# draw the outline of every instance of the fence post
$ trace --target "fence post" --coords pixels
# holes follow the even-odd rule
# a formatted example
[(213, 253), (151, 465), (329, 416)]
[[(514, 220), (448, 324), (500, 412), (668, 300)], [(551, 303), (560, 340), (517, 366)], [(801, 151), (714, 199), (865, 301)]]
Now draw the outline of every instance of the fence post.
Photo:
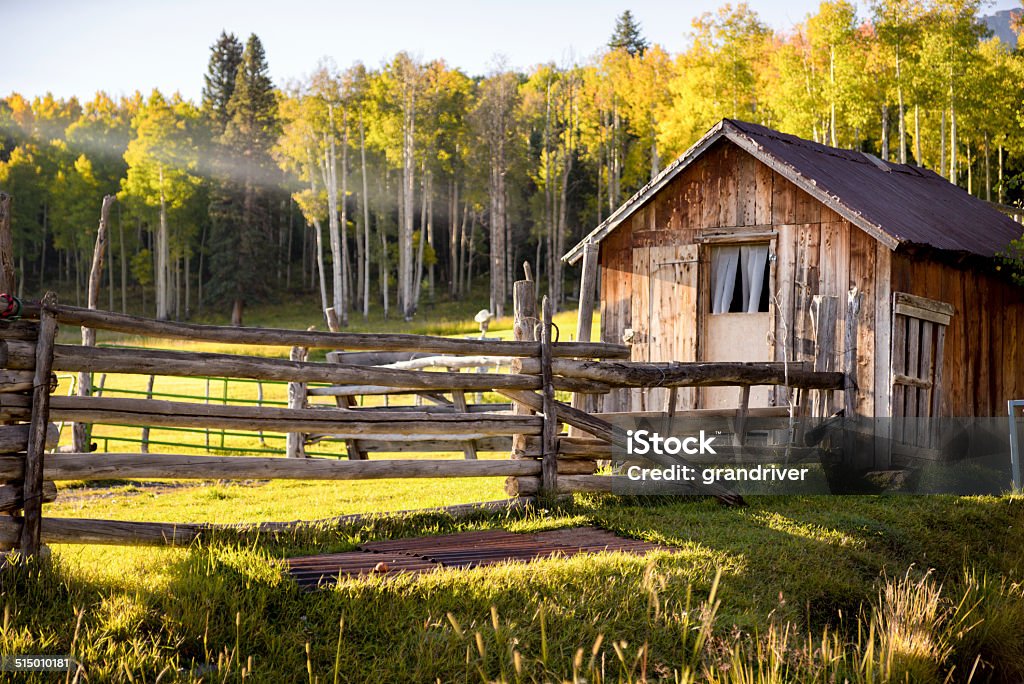
[[(527, 342), (536, 340), (537, 309), (535, 284), (527, 262), (524, 266), (526, 278), (513, 283), (513, 335), (515, 341)], [(511, 496), (521, 496), (528, 492), (532, 494), (537, 491), (539, 478), (523, 478), (511, 476), (506, 479), (506, 492)], [(511, 459), (524, 459), (536, 457), (529, 454), (530, 438), (516, 433), (512, 438)], [(514, 415), (525, 416), (534, 415), (534, 411), (524, 404), (513, 400), (512, 411)], [(512, 372), (519, 372), (522, 366), (513, 361)]]
[[(106, 195), (103, 199), (88, 283), (87, 298), (87, 307), (94, 310), (98, 308), (98, 299), (107, 241), (107, 226), (110, 208), (115, 199), (115, 195)], [(75, 422), (72, 426), (72, 448), (74, 452), (83, 453), (91, 451), (90, 438), (91, 426), (85, 423)], [(79, 373), (77, 391), (79, 397), (89, 397), (92, 393), (92, 373), (84, 371)], [(96, 345), (96, 330), (83, 325), (82, 330), (82, 346), (89, 347)]]
[(20, 540), (20, 551), (27, 556), (39, 554), (41, 541), (41, 511), (43, 495), (43, 464), (49, 420), (49, 406), (51, 386), (50, 379), (53, 360), (53, 350), (57, 327), (56, 319), (53, 310), (57, 303), (57, 296), (52, 292), (47, 292), (41, 302), (39, 335), (36, 348), (29, 436), (25, 460), (23, 491), (23, 525)]
[[(527, 270), (527, 279), (514, 282), (513, 288), (513, 305), (514, 309), (513, 336), (516, 341), (536, 341), (537, 309), (535, 284)], [(513, 435), (512, 458), (516, 459), (527, 458), (528, 444), (528, 438), (523, 435)], [(524, 405), (514, 401), (513, 410), (514, 415), (534, 415), (533, 411)]]
[(552, 320), (551, 303), (546, 295), (542, 304), (542, 310), (541, 367), (544, 417), (542, 437), (542, 492), (553, 496), (557, 491), (557, 437), (559, 430), (554, 389), (552, 367)]
[[(140, 451), (143, 453), (148, 453), (149, 449), (150, 426), (143, 426), (140, 437)], [(155, 376), (150, 374), (147, 382), (146, 399), (151, 400), (153, 395)]]
[[(291, 458), (308, 458), (305, 449), (305, 434), (296, 432), (288, 432), (286, 438), (286, 457)], [(288, 386), (288, 409), (298, 409), (305, 408), (307, 397), (307, 383), (291, 382)], [(302, 362), (307, 359), (308, 350), (303, 347), (292, 347), (289, 360)]]
[[(591, 342), (591, 333), (595, 301), (598, 269), (599, 245), (591, 243), (584, 244), (576, 337), (579, 342)], [(588, 412), (595, 412), (597, 401), (597, 395), (574, 392), (571, 406)], [(575, 428), (569, 427), (569, 436), (578, 436), (582, 434)]]
[(13, 240), (11, 229), (11, 218), (12, 196), (0, 191), (0, 292), (6, 293), (12, 296), (17, 295), (15, 272)]
[[(817, 372), (832, 372), (835, 368), (835, 344), (838, 303), (838, 297), (826, 295), (813, 295), (811, 306), (811, 315), (813, 326), (815, 353), (813, 370)], [(828, 418), (832, 411), (832, 390), (818, 390), (816, 394), (816, 405), (813, 412), (814, 418)]]

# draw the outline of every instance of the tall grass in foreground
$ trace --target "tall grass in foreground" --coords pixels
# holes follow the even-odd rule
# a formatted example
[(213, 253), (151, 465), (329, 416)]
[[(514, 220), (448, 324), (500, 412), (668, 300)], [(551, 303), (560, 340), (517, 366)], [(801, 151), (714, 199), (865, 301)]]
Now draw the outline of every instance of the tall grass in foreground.
[[(408, 681), (640, 683), (654, 681), (720, 684), (934, 682), (1019, 682), (1024, 676), (1024, 592), (1021, 585), (980, 575), (969, 567), (943, 587), (929, 574), (910, 568), (902, 578), (881, 580), (876, 598), (855, 616), (840, 616), (835, 625), (810, 635), (794, 622), (772, 619), (763, 634), (745, 634), (719, 621), (722, 569), (718, 569), (708, 590), (675, 587), (653, 561), (629, 590), (630, 602), (622, 610), (637, 613), (638, 620), (628, 634), (602, 630), (580, 642), (584, 629), (572, 630), (557, 597), (534, 594), (531, 601), (501, 608), (492, 603), (487, 618), (481, 619), (471, 603), (442, 602), (434, 616), (421, 624), (418, 647), (400, 655), (408, 667)], [(172, 682), (305, 681), (311, 682), (374, 681), (381, 677), (373, 670), (381, 655), (359, 630), (390, 630), (405, 616), (393, 602), (395, 593), (414, 593), (423, 581), (405, 577), (354, 581), (335, 592), (304, 593), (281, 576), (279, 566), (254, 548), (212, 547), (193, 549), (185, 563), (191, 579), (176, 588), (185, 598), (202, 586), (206, 601), (183, 601), (176, 614), (142, 594), (99, 594), (87, 608), (76, 604), (86, 598), (67, 584), (58, 561), (14, 565), (3, 570), (4, 600), (0, 645), (1, 654), (70, 651), (84, 666), (61, 681)], [(39, 621), (66, 624), (69, 634), (40, 638)], [(364, 598), (363, 613), (353, 613), (353, 598)], [(489, 582), (508, 581), (500, 567)], [(442, 573), (428, 594), (450, 580)], [(231, 596), (244, 602), (229, 610)], [(42, 676), (19, 681), (55, 681)]]

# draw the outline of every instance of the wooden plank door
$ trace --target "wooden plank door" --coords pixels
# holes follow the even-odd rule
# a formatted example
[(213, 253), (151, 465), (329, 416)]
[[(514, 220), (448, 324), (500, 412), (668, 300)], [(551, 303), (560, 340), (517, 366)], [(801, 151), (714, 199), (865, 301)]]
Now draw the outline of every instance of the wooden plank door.
[[(634, 334), (630, 360), (648, 362), (691, 362), (697, 360), (697, 322), (698, 245), (686, 245), (640, 247), (633, 250), (634, 273), (631, 306), (631, 319)], [(632, 405), (633, 410), (666, 410), (669, 393), (666, 389), (635, 390)], [(695, 391), (691, 388), (680, 388), (677, 394), (676, 408), (695, 408)]]
[(929, 449), (937, 447), (935, 431), (929, 428), (933, 421), (923, 420), (940, 417), (942, 394), (942, 366), (944, 355), (944, 340), (947, 327), (955, 310), (951, 304), (899, 292), (893, 292), (891, 375), (893, 431), (892, 440), (897, 444), (920, 449)]

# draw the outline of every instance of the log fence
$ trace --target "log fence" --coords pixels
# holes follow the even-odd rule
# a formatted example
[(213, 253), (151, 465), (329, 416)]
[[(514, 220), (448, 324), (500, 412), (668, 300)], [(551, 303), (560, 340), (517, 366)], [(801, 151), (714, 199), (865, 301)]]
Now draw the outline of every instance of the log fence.
[[(627, 346), (597, 342), (555, 341), (548, 301), (537, 307), (532, 280), (516, 282), (515, 340), (473, 340), (414, 335), (366, 334), (209, 326), (168, 322), (58, 304), (52, 295), (22, 306), (22, 320), (0, 320), (0, 419), (10, 424), (0, 426), (0, 510), (14, 513), (0, 518), (0, 547), (35, 555), (45, 542), (188, 544), (213, 526), (109, 521), (44, 517), (41, 506), (59, 495), (54, 483), (72, 480), (153, 479), (242, 479), (361, 480), (398, 478), (506, 477), (506, 491), (514, 497), (611, 490), (617, 478), (597, 474), (597, 461), (607, 459), (626, 442), (622, 431), (592, 409), (592, 399), (614, 388), (779, 385), (805, 390), (842, 391), (847, 380), (843, 373), (772, 364), (630, 364)], [(288, 444), (276, 457), (148, 453), (44, 452), (56, 444), (52, 421), (162, 429), (189, 429), (283, 433)], [(289, 383), (287, 405), (252, 405), (91, 395), (53, 396), (55, 372), (83, 374), (131, 374)], [(156, 338), (277, 347), (287, 358), (143, 348), (113, 348), (55, 343), (57, 324)], [(742, 408), (732, 411), (675, 411), (676, 416), (700, 417), (735, 427), (738, 416), (745, 429), (784, 410)], [(345, 441), (348, 459), (309, 458), (305, 446), (327, 440)], [(354, 396), (416, 396), (424, 405), (356, 406)], [(679, 493), (713, 495), (730, 504), (742, 501), (727, 489), (694, 483)], [(461, 453), (463, 458), (369, 458), (385, 453)], [(776, 451), (736, 445), (766, 463), (777, 462)], [(731, 463), (735, 452), (720, 449), (716, 459), (695, 462), (698, 467)], [(486, 393), (500, 402), (469, 404), (465, 393)], [(333, 350), (325, 362), (307, 360), (311, 349)], [(459, 372), (483, 366), (499, 368), (506, 372)], [(483, 452), (504, 452), (508, 458), (478, 459)], [(559, 393), (574, 392), (572, 403), (559, 400)]]

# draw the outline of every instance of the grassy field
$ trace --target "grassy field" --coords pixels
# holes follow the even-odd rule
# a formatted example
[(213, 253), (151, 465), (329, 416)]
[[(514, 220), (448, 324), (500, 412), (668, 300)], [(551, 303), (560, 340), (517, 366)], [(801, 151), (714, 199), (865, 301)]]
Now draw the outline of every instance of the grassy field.
[[(999, 497), (754, 497), (747, 508), (723, 508), (713, 501), (578, 496), (518, 514), (483, 513), (457, 520), (442, 514), (379, 515), (357, 523), (323, 524), (276, 536), (233, 531), (185, 549), (55, 545), (51, 559), (0, 570), (0, 600), (4, 607), (0, 654), (72, 653), (84, 666), (78, 679), (38, 675), (12, 681), (169, 682), (458, 682), (654, 682), (1021, 682), (1024, 674), (1024, 497)], [(43, 515), (133, 520), (239, 522), (325, 518), (347, 513), (378, 513), (500, 498), (502, 482), (492, 479), (323, 482), (71, 483)], [(527, 531), (592, 525), (673, 548), (647, 557), (607, 554), (430, 574), (343, 581), (336, 589), (303, 591), (287, 577), (282, 560), (292, 555), (349, 550), (368, 540), (493, 528)], [(434, 311), (441, 323), (387, 325), (406, 332), (472, 333), (454, 305), (449, 315)], [(247, 322), (304, 327), (317, 319), (306, 318), (252, 311)], [(159, 378), (156, 390), (182, 394), (202, 393), (205, 383)], [(253, 385), (232, 385), (231, 399), (254, 399)], [(146, 379), (121, 376), (116, 386), (136, 390)], [(260, 446), (257, 437), (232, 442), (239, 450)], [(109, 336), (107, 344), (156, 344)], [(138, 429), (118, 427), (110, 436), (130, 437)], [(153, 431), (152, 437), (173, 441), (183, 436)], [(499, 321), (491, 330), (507, 336), (508, 321)], [(205, 435), (187, 435), (200, 451)], [(557, 320), (571, 331), (571, 314)], [(268, 385), (265, 399), (282, 396)], [(153, 451), (185, 448), (153, 444)]]

